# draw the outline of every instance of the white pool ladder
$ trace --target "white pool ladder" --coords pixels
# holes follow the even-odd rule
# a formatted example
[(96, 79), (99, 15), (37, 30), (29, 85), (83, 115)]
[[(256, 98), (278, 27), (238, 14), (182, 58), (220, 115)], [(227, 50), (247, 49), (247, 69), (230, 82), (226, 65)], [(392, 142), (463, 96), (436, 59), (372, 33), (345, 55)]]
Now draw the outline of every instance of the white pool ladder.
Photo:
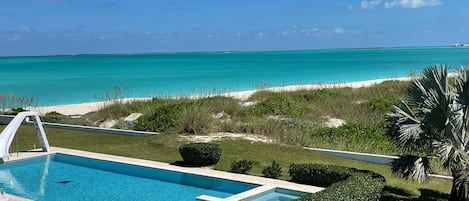
[(31, 117), (36, 129), (36, 133), (39, 141), (42, 147), (42, 151), (46, 152), (50, 152), (50, 147), (48, 142), (44, 128), (42, 123), (37, 112), (19, 112), (13, 119), (5, 128), (0, 135), (0, 159), (2, 160), (9, 157), (10, 153), (9, 152), (10, 146), (17, 131), (20, 126), (27, 117)]

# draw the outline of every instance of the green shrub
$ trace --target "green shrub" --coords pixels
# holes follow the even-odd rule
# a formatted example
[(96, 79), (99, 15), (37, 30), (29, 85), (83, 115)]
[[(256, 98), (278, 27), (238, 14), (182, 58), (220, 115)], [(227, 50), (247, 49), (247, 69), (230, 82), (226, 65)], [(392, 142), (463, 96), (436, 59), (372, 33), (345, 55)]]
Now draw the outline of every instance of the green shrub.
[(389, 112), (392, 106), (398, 103), (399, 103), (399, 97), (398, 97), (394, 95), (388, 95), (386, 96), (379, 96), (371, 99), (369, 103), (370, 107), (373, 111), (378, 110), (382, 111)]
[(47, 113), (41, 118), (43, 122), (58, 123), (62, 123), (66, 122), (67, 119), (69, 119), (69, 117), (60, 113), (54, 111), (52, 112)]
[(354, 169), (340, 166), (329, 165), (315, 164), (292, 164), (290, 167), (289, 172), (293, 182), (323, 187), (327, 187), (337, 182), (345, 180), (354, 172)]
[(247, 174), (252, 168), (253, 162), (251, 161), (245, 160), (241, 160), (239, 161), (234, 161), (231, 165), (231, 169), (230, 171), (234, 173)]
[(355, 201), (377, 201), (380, 199), (382, 190), (384, 188), (385, 182), (381, 177), (373, 177), (372, 174), (356, 173), (348, 179), (344, 181), (340, 182), (334, 184), (322, 191), (299, 198), (297, 201), (322, 201), (326, 200)]
[(180, 119), (182, 115), (185, 105), (183, 104), (168, 104), (158, 107), (153, 114), (139, 118), (139, 119), (135, 127), (137, 130), (141, 130), (166, 133), (181, 131)]
[(216, 144), (206, 143), (192, 143), (188, 144), (180, 145), (179, 150), (180, 154), (183, 159), (185, 164), (189, 165), (198, 166), (203, 166), (212, 165), (216, 164), (219, 160), (221, 156), (222, 151), (220, 146)]
[[(290, 174), (294, 182), (326, 187), (328, 187), (322, 191), (302, 197), (296, 200), (303, 201), (316, 201), (329, 200), (352, 201), (376, 201), (380, 199), (382, 190), (385, 185), (385, 180), (383, 176), (369, 171), (358, 170), (351, 168), (336, 166), (313, 164), (292, 164), (290, 167)], [(326, 181), (327, 179), (332, 181)]]
[(265, 176), (263, 177), (271, 178), (275, 178), (275, 179), (281, 176), (282, 168), (280, 166), (276, 161), (272, 161), (272, 163), (271, 165), (264, 168), (262, 174)]

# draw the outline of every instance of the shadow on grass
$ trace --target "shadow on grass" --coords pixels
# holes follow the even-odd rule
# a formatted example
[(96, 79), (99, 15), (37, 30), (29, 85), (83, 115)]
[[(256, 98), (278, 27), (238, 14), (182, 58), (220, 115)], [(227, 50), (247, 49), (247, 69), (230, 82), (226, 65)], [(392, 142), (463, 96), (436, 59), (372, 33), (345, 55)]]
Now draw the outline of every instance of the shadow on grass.
[(448, 200), (449, 195), (448, 194), (428, 189), (419, 189), (420, 191), (420, 195), (421, 196), (417, 197), (411, 193), (401, 188), (388, 186), (385, 186), (384, 190), (383, 188), (382, 196), (380, 200), (385, 201), (444, 201)]
[(436, 191), (428, 189), (419, 189), (421, 194), (420, 198), (416, 200), (427, 201), (425, 200), (434, 201), (439, 201), (448, 200), (449, 196), (449, 194), (443, 193)]
[(382, 192), (382, 196), (380, 200), (385, 201), (394, 201), (396, 200), (407, 201), (413, 200), (412, 198), (412, 194), (409, 192), (401, 188), (393, 187), (389, 186), (385, 186)]
[(183, 167), (196, 167), (198, 168), (203, 167), (207, 167), (213, 169), (213, 166), (215, 165), (202, 166), (198, 165), (188, 164), (186, 162), (182, 161), (176, 161), (172, 163), (169, 164), (172, 165)]
[(169, 164), (172, 165), (183, 167), (201, 167), (196, 165), (190, 164), (188, 164), (184, 161), (176, 161), (172, 163)]

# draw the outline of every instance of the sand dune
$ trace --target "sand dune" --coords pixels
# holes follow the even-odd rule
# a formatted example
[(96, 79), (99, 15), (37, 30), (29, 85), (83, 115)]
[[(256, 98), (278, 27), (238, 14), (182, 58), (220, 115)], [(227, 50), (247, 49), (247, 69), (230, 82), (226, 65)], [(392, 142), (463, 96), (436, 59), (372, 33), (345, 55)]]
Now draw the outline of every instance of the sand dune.
[[(152, 98), (127, 98), (111, 101), (106, 101), (85, 103), (50, 106), (27, 108), (32, 111), (36, 111), (42, 114), (54, 111), (66, 115), (71, 115), (69, 116), (77, 115), (77, 116), (96, 111), (104, 107), (108, 104), (111, 104), (116, 101), (126, 102), (138, 100), (149, 100)], [(304, 90), (326, 89), (329, 88), (341, 88), (348, 87), (355, 88), (366, 87), (378, 84), (389, 80), (404, 81), (408, 81), (412, 78), (406, 77), (396, 78), (380, 79), (364, 81), (344, 83), (324, 84), (293, 85), (287, 86), (267, 88), (262, 90), (277, 92), (282, 92)], [(199, 98), (213, 96), (221, 96), (232, 97), (243, 101), (247, 100), (250, 96), (260, 90), (250, 90), (246, 91), (230, 92), (226, 93), (211, 95), (200, 95), (186, 96), (192, 98)]]

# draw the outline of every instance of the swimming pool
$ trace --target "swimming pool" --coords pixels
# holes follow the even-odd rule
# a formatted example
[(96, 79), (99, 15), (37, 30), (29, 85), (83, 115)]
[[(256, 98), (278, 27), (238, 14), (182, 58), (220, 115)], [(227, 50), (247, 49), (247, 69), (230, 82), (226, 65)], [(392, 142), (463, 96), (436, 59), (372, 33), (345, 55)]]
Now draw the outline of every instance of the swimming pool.
[(297, 199), (308, 194), (308, 193), (297, 191), (285, 189), (278, 188), (274, 188), (274, 189), (267, 191), (264, 192), (257, 195), (252, 196), (246, 199), (241, 200), (243, 201), (292, 201)]
[(128, 164), (88, 158), (64, 154), (53, 154), (49, 155), (9, 162), (0, 165), (0, 188), (11, 194), (34, 200), (151, 200), (178, 201), (194, 201), (198, 195), (207, 195), (222, 198), (226, 198), (233, 195), (253, 189), (260, 185), (229, 180), (172, 171)]

